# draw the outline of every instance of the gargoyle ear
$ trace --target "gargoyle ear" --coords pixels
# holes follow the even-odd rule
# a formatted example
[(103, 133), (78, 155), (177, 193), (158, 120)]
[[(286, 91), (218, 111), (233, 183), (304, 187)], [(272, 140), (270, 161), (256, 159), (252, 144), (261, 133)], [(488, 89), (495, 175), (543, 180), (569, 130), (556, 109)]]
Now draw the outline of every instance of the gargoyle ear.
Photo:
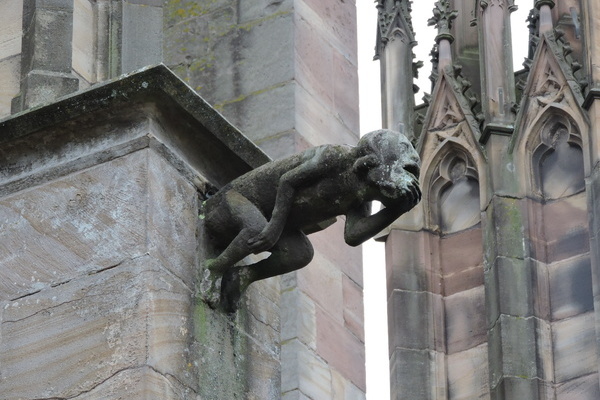
[(379, 160), (374, 154), (369, 154), (361, 157), (356, 160), (353, 166), (353, 171), (357, 173), (363, 173), (376, 166), (379, 165)]

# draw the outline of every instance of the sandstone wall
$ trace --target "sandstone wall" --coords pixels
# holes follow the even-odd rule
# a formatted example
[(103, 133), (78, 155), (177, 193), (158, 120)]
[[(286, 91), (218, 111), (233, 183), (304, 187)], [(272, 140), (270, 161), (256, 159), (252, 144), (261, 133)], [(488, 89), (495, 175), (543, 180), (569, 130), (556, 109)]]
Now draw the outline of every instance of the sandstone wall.
[[(253, 284), (239, 312), (233, 317), (211, 309), (196, 297), (196, 278), (201, 262), (210, 250), (198, 214), (204, 194), (268, 159), (164, 67), (154, 68), (0, 123), (0, 141), (3, 155), (0, 170), (0, 390), (3, 399), (75, 398), (82, 399), (178, 399), (221, 398), (280, 399), (279, 288), (277, 282)], [(228, 168), (214, 163), (225, 156), (231, 160)]]

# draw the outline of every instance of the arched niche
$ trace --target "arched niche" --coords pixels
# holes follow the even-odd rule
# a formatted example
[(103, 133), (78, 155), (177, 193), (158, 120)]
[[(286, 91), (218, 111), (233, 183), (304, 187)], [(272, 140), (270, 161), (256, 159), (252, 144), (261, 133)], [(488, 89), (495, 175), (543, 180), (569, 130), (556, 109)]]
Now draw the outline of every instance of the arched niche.
[(584, 190), (584, 177), (588, 175), (590, 171), (589, 137), (587, 132), (588, 122), (584, 115), (560, 104), (554, 104), (549, 106), (530, 123), (520, 128), (521, 133), (518, 137), (513, 148), (516, 175), (522, 195), (543, 200), (553, 200), (573, 194)]
[(429, 225), (437, 227), (442, 234), (457, 232), (471, 227), (479, 223), (481, 218), (480, 207), (480, 195), (479, 174), (475, 163), (467, 151), (457, 146), (448, 146), (447, 150), (441, 153), (431, 176), (428, 193), (429, 205)]
[(565, 197), (585, 190), (584, 171), (584, 163), (581, 134), (571, 119), (563, 115), (555, 115), (548, 118), (542, 126), (537, 140), (533, 143), (537, 145), (532, 150), (532, 158), (531, 158), (535, 192), (544, 199), (552, 200)]

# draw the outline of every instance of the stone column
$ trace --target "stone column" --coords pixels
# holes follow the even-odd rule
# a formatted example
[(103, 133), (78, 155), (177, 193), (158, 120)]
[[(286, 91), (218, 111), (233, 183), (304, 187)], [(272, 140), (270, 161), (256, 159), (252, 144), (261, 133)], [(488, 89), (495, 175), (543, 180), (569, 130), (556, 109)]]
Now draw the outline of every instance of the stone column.
[(413, 53), (412, 48), (417, 44), (410, 21), (410, 1), (389, 1), (379, 0), (377, 7), (379, 12), (377, 52), (375, 59), (380, 59), (382, 104), (382, 120), (383, 128), (401, 131), (412, 141), (415, 135), (413, 131), (414, 98), (413, 94)]
[(0, 8), (2, 12), (0, 15), (0, 118), (10, 114), (12, 100), (19, 92), (20, 88), (21, 66), (22, 26), (23, 0), (0, 0)]
[(21, 83), (21, 92), (13, 101), (12, 108), (14, 112), (54, 100), (56, 98), (75, 91), (79, 89), (79, 81), (71, 73), (73, 22), (73, 0), (52, 0), (48, 1), (30, 0), (23, 0), (23, 29)]
[[(597, 132), (600, 128), (600, 5), (596, 2), (582, 2), (582, 11), (585, 36), (584, 45), (584, 64), (588, 81), (588, 91), (584, 106), (588, 111), (590, 119), (590, 132)], [(590, 215), (590, 241), (591, 263), (593, 282), (594, 308), (596, 317), (597, 354), (600, 354), (600, 139), (597, 134), (591, 134), (591, 171), (587, 186), (588, 200), (588, 211)]]
[(477, 10), (475, 2), (471, 0), (451, 0), (451, 8), (458, 11), (457, 17), (452, 26), (451, 32), (455, 39), (453, 43), (453, 57), (454, 61), (462, 66), (462, 74), (471, 82), (473, 91), (479, 95), (481, 92), (480, 87), (481, 83), (480, 74), (479, 37), (477, 27), (474, 22), (475, 10)]
[(512, 54), (511, 32), (510, 25), (510, 13), (515, 10), (514, 0), (479, 0), (478, 21), (480, 42), (481, 70), (482, 103), (485, 119), (484, 124), (483, 137), (487, 138), (491, 133), (511, 133), (514, 129), (513, 125), (515, 115), (511, 109), (516, 101)]

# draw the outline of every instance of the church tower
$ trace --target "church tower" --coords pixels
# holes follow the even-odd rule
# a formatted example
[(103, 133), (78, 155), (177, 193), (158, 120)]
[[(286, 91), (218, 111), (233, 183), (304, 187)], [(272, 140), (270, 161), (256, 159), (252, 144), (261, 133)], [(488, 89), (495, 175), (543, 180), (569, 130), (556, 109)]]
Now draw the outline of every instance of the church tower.
[(593, 2), (539, 0), (530, 4), (529, 29), (529, 54), (521, 71), (513, 72), (510, 15), (517, 5), (512, 0), (436, 1), (430, 23), (438, 28), (433, 54), (432, 94), (403, 125), (414, 127), (415, 141), (422, 160), (420, 180), (424, 198), (418, 207), (403, 217), (384, 235), (387, 254), (391, 384), (392, 399), (600, 399), (598, 326), (600, 321), (598, 231), (598, 170), (597, 73), (594, 69), (600, 52), (596, 43), (600, 10)]

